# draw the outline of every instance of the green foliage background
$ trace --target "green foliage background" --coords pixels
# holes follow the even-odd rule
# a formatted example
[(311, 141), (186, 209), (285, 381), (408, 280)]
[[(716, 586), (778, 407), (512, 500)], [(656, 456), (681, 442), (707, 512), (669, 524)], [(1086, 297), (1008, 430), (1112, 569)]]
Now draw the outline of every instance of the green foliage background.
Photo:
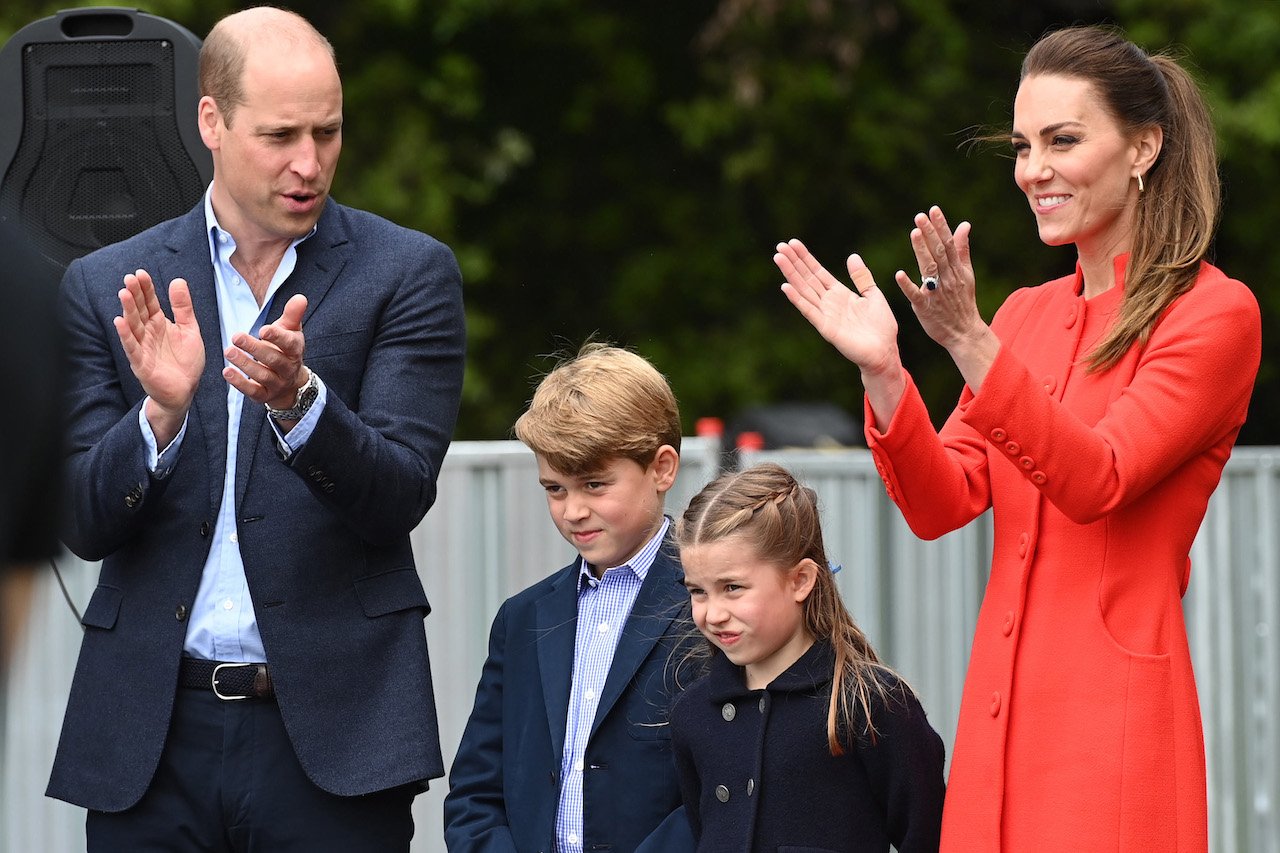
[[(339, 199), (433, 234), (454, 246), (465, 274), (470, 342), (460, 439), (506, 438), (537, 377), (551, 366), (550, 353), (573, 349), (591, 333), (638, 349), (669, 375), (690, 429), (699, 415), (731, 416), (746, 404), (830, 399), (857, 416), (862, 408), (856, 371), (819, 339), (779, 293), (772, 246), (799, 235), (835, 270), (852, 250), (861, 253), (882, 282), (913, 261), (907, 239), (913, 213), (937, 202), (954, 221), (971, 220), (982, 309), (988, 318), (1010, 290), (1070, 271), (1071, 251), (1041, 246), (1003, 150), (965, 145), (976, 131), (1006, 127), (1022, 53), (1048, 28), (1075, 22), (1116, 22), (1149, 50), (1172, 46), (1184, 52), (1210, 97), (1220, 135), (1226, 204), (1214, 258), (1228, 273), (1251, 284), (1264, 310), (1264, 362), (1243, 443), (1280, 444), (1280, 383), (1275, 335), (1280, 299), (1269, 281), (1280, 214), (1269, 190), (1280, 185), (1280, 4), (1211, 0), (1143, 0), (952, 3), (941, 0), (653, 0), (639, 4), (583, 0), (375, 0), (347, 4), (302, 0), (293, 4), (334, 41), (346, 84), (344, 152), (334, 193)], [(960, 377), (944, 352), (926, 338), (899, 298), (903, 354), (940, 423), (960, 390)], [(221, 0), (148, 0), (145, 9), (204, 35), (216, 19), (242, 5)], [(7, 0), (0, 12), (0, 39), (68, 4)]]

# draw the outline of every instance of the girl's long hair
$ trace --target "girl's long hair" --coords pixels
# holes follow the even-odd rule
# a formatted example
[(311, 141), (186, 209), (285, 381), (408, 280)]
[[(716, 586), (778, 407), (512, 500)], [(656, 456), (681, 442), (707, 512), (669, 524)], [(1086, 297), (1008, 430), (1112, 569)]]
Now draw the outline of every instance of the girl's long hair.
[(815, 583), (803, 606), (804, 625), (815, 640), (827, 639), (836, 652), (827, 723), (828, 744), (833, 755), (843, 754), (842, 732), (853, 732), (854, 705), (861, 707), (865, 731), (873, 740), (876, 735), (871, 713), (873, 692), (887, 701), (894, 684), (910, 689), (883, 664), (863, 632), (857, 627), (841, 599), (824, 549), (816, 494), (779, 465), (766, 463), (742, 471), (725, 473), (705, 487), (690, 503), (677, 526), (676, 539), (682, 549), (732, 537), (748, 544), (759, 558), (787, 572), (807, 558), (819, 566)]

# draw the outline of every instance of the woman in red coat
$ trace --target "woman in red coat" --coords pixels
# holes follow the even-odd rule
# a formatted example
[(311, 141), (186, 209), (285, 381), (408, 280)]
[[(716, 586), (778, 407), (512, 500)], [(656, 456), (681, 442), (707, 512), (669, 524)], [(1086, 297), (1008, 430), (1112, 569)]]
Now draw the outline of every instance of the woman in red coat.
[(1011, 136), (1016, 159), (1014, 174), (1047, 245), (1076, 245), (1075, 274), (1014, 292), (987, 326), (977, 310), (967, 222), (952, 230), (938, 207), (917, 216), (911, 236), (922, 284), (899, 271), (895, 278), (928, 335), (945, 348), (967, 382), (958, 405), (940, 432), (935, 431), (912, 379), (900, 363), (893, 312), (857, 254), (847, 262), (854, 289), (839, 284), (796, 240), (777, 247), (786, 295), (829, 342), (859, 367), (866, 392), (866, 435), (888, 491), (917, 535), (933, 539), (994, 508), (994, 560), (977, 625), (963, 697), (944, 814), (943, 851), (1207, 850), (1206, 789), (1202, 730), (1181, 605), (1190, 575), (1190, 547), (1244, 418), (1260, 358), (1260, 315), (1251, 291), (1206, 262), (1220, 203), (1214, 135), (1202, 97), (1190, 77), (1169, 57), (1149, 55), (1111, 30), (1083, 26), (1051, 33), (1035, 45), (1024, 61)]

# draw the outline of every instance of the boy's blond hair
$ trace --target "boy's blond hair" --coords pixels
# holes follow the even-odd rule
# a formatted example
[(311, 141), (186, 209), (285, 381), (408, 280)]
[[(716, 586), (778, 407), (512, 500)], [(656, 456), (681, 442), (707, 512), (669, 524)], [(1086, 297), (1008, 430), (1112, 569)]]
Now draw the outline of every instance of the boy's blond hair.
[(572, 476), (599, 470), (615, 458), (628, 458), (645, 467), (652, 462), (660, 446), (669, 445), (679, 452), (681, 432), (677, 401), (665, 377), (644, 358), (627, 350), (598, 341), (585, 344), (576, 355), (561, 362), (537, 386), (530, 405), (515, 423), (515, 435), (556, 470)]

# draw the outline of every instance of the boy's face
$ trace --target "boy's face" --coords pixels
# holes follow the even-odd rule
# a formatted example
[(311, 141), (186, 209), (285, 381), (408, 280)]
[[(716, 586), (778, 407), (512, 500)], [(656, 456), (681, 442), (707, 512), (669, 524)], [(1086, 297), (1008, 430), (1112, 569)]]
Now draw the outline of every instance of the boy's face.
[(655, 534), (661, 523), (664, 496), (673, 484), (678, 465), (678, 454), (670, 445), (663, 445), (647, 467), (625, 458), (611, 459), (598, 470), (582, 475), (569, 475), (555, 469), (541, 456), (537, 456), (539, 480), (545, 490), (550, 514), (561, 535), (576, 548), (598, 577), (606, 569), (622, 564), (636, 553)]

